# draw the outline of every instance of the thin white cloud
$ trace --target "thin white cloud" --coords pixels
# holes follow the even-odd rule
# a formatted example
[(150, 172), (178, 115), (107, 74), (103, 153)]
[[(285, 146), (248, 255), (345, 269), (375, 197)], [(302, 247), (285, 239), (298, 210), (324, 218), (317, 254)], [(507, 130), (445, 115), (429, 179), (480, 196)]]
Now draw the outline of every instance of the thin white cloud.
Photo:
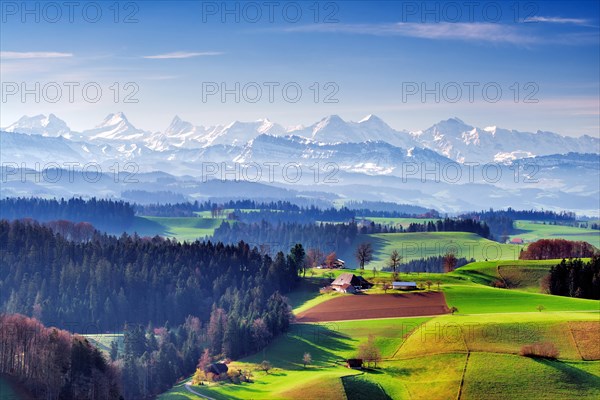
[(169, 53), (148, 56), (144, 56), (143, 58), (150, 59), (184, 59), (196, 57), (209, 56), (213, 56), (222, 55), (222, 52), (173, 52)]
[(29, 59), (52, 58), (66, 58), (73, 57), (73, 53), (51, 52), (16, 52), (4, 51), (0, 53), (0, 59)]
[(376, 24), (314, 24), (285, 28), (289, 32), (323, 32), (340, 33), (361, 34), (381, 36), (399, 36), (430, 39), (443, 39), (505, 43), (522, 44), (530, 44), (538, 41), (534, 36), (523, 34), (514, 26), (492, 23), (430, 23), (398, 22), (400, 23)]
[(535, 17), (526, 18), (523, 22), (544, 22), (549, 23), (566, 24), (585, 25), (589, 25), (591, 22), (585, 19), (573, 18), (554, 17), (534, 16)]

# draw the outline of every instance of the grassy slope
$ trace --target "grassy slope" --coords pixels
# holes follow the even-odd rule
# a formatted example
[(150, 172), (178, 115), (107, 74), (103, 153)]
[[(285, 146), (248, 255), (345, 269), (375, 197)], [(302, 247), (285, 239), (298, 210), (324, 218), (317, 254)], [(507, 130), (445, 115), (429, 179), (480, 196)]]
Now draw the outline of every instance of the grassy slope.
[(593, 245), (598, 248), (600, 248), (600, 231), (596, 230), (575, 227), (556, 225), (552, 225), (529, 221), (519, 220), (515, 222), (515, 228), (519, 231), (509, 237), (513, 238), (518, 237), (523, 239), (526, 241), (535, 241), (539, 239), (546, 238), (551, 239), (560, 238), (577, 241), (585, 241)]
[[(236, 385), (214, 385), (208, 389), (204, 387), (194, 387), (194, 389), (216, 398), (344, 398), (340, 378), (344, 376), (360, 373), (342, 367), (344, 359), (355, 356), (359, 344), (367, 340), (372, 334), (383, 356), (391, 358), (402, 342), (406, 334), (417, 328), (419, 324), (430, 319), (426, 318), (371, 320), (367, 321), (349, 321), (319, 324), (294, 324), (288, 333), (278, 338), (264, 351), (231, 364), (229, 368), (253, 368), (264, 359), (269, 360), (275, 368), (269, 375), (259, 371), (254, 373), (255, 383)], [(305, 369), (301, 362), (304, 352), (309, 352), (313, 359), (312, 365)], [(179, 387), (162, 396), (161, 400), (171, 400), (185, 388)], [(336, 396), (320, 392), (332, 386), (339, 389)]]
[(600, 362), (591, 363), (534, 360), (529, 358), (505, 354), (471, 353), (465, 376), (465, 384), (463, 390), (463, 399), (504, 399), (514, 397), (521, 399), (577, 399), (582, 398), (591, 399), (600, 397)]
[(366, 266), (367, 269), (380, 268), (387, 265), (390, 253), (394, 250), (398, 250), (403, 257), (403, 261), (407, 261), (432, 256), (443, 255), (449, 251), (453, 251), (457, 257), (473, 258), (481, 261), (486, 259), (495, 260), (513, 260), (518, 259), (520, 246), (508, 244), (501, 244), (483, 238), (476, 234), (460, 232), (435, 232), (431, 233), (407, 233), (359, 235), (346, 251), (340, 252), (339, 256), (347, 262), (349, 266), (357, 266), (353, 251), (362, 242), (370, 242), (374, 249), (374, 260)]
[(207, 236), (211, 236), (216, 228), (221, 225), (223, 219), (219, 218), (178, 217), (135, 217), (134, 223), (130, 231), (136, 232), (141, 236), (153, 236), (158, 235), (168, 237), (172, 237), (181, 240), (193, 241), (197, 239), (203, 239)]
[(544, 312), (563, 311), (599, 311), (599, 301), (525, 292), (513, 290), (500, 289), (484, 286), (454, 285), (445, 285), (443, 288), (448, 305), (457, 307), (460, 314), (499, 313), (524, 312), (536, 312), (537, 305), (542, 305), (546, 308)]
[[(578, 360), (582, 359), (578, 348), (585, 347), (592, 341), (592, 337), (588, 338), (579, 338), (577, 342), (571, 332), (574, 324), (581, 322), (592, 325), (597, 320), (599, 313), (523, 313), (458, 316), (443, 316), (437, 317), (419, 326), (409, 338), (408, 337), (394, 357), (401, 359), (429, 354), (464, 352), (489, 352), (518, 354), (523, 345), (539, 342), (551, 342), (555, 344), (560, 352), (561, 359)], [(587, 327), (590, 332), (600, 333), (600, 325), (596, 324)]]
[(293, 292), (287, 295), (289, 304), (292, 306), (294, 314), (297, 314), (314, 306), (335, 297), (345, 295), (338, 292), (333, 292), (325, 294), (320, 294), (318, 290), (328, 284), (328, 280), (319, 276), (314, 277), (307, 277), (301, 281), (299, 287)]
[[(352, 389), (349, 399), (363, 399), (365, 393), (377, 393), (378, 398), (456, 398), (460, 389), (464, 398), (509, 398), (518, 392), (520, 398), (534, 398), (539, 387), (547, 387), (548, 398), (567, 399), (576, 393), (585, 399), (595, 398), (600, 374), (600, 361), (581, 362), (581, 357), (595, 359), (600, 358), (600, 353), (586, 350), (594, 347), (600, 337), (600, 302), (532, 293), (521, 290), (494, 289), (488, 285), (497, 279), (497, 265), (507, 271), (546, 271), (555, 261), (476, 262), (448, 274), (401, 274), (414, 280), (441, 280), (448, 303), (459, 308), (458, 314), (435, 317), (333, 322), (322, 324), (294, 324), (289, 334), (278, 338), (263, 352), (233, 363), (232, 368), (253, 369), (265, 358), (275, 366), (274, 373), (254, 372), (255, 383), (238, 385), (227, 384), (193, 388), (217, 399), (232, 398), (333, 398), (345, 399), (342, 384)], [(378, 370), (360, 375), (341, 366), (342, 359), (355, 356), (358, 345), (366, 340), (372, 334), (384, 358)], [(307, 278), (297, 292), (291, 294), (290, 299), (295, 311), (307, 309), (336, 295), (319, 295), (317, 289), (325, 284), (325, 275), (331, 272), (334, 276), (347, 271), (314, 270), (315, 277)], [(537, 361), (517, 355), (521, 346), (537, 341), (551, 341), (559, 348), (562, 362)], [(179, 385), (160, 399), (188, 399), (185, 389)], [(374, 278), (369, 270), (364, 276), (373, 281), (390, 280), (391, 273), (379, 273)], [(311, 353), (314, 363), (305, 370), (300, 361), (305, 351)], [(459, 388), (468, 350), (470, 354), (464, 386)], [(523, 288), (528, 289), (531, 283), (525, 278)], [(539, 303), (546, 309), (540, 313), (536, 308)]]
[(122, 350), (124, 345), (123, 342), (123, 333), (112, 333), (110, 334), (85, 334), (84, 336), (93, 344), (101, 350), (107, 353), (111, 352), (110, 351), (112, 340), (116, 340), (118, 345), (119, 350)]

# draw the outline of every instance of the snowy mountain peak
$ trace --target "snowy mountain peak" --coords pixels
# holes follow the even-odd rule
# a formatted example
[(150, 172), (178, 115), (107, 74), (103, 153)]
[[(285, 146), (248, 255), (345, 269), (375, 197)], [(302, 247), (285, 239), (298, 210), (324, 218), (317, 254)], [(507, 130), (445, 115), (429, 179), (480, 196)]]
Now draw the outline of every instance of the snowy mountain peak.
[(117, 112), (119, 113), (114, 113), (108, 114), (106, 118), (98, 125), (96, 126), (97, 128), (113, 126), (121, 124), (129, 124), (129, 122), (127, 118), (123, 112)]
[(189, 122), (183, 120), (178, 116), (176, 115), (168, 127), (165, 131), (164, 134), (168, 136), (175, 136), (183, 134), (190, 132), (194, 130), (194, 126)]
[(138, 129), (130, 123), (123, 112), (109, 114), (102, 122), (93, 129), (82, 132), (83, 137), (86, 137), (92, 140), (105, 140), (136, 141), (141, 140), (148, 132)]
[(383, 124), (387, 125), (382, 119), (375, 115), (371, 114), (369, 114), (358, 122), (359, 124), (366, 123), (370, 123)]
[(358, 124), (370, 129), (383, 130), (392, 130), (392, 128), (384, 121), (380, 118), (372, 114), (369, 114), (369, 115), (358, 122)]
[[(234, 121), (229, 124), (209, 127), (196, 126), (175, 115), (166, 130), (153, 133), (136, 128), (127, 118), (123, 112), (109, 114), (97, 127), (79, 133), (70, 131), (66, 123), (53, 114), (46, 115), (25, 116), (3, 130), (8, 132), (57, 137), (86, 142), (98, 141), (112, 146), (118, 151), (125, 146), (139, 152), (151, 151), (164, 152), (217, 148), (221, 151), (232, 152), (236, 148), (242, 148), (259, 136), (264, 134), (275, 137), (291, 135), (316, 143), (323, 148), (331, 144), (358, 144), (384, 142), (401, 149), (414, 149), (413, 153), (426, 148), (458, 162), (483, 162), (512, 160), (518, 158), (570, 152), (584, 153), (592, 151), (600, 153), (600, 139), (591, 136), (567, 137), (551, 132), (539, 131), (534, 133), (509, 130), (490, 125), (485, 128), (474, 127), (455, 117), (440, 121), (427, 129), (413, 132), (399, 131), (392, 128), (380, 118), (371, 114), (357, 122), (345, 121), (338, 115), (330, 115), (307, 127), (299, 126), (287, 129), (267, 118), (263, 118), (249, 122)], [(254, 144), (265, 142), (267, 138), (263, 138)], [(287, 141), (293, 144), (297, 147), (297, 141)]]
[(15, 132), (29, 134), (34, 134), (51, 137), (68, 136), (71, 132), (70, 128), (67, 126), (66, 122), (57, 117), (53, 114), (46, 115), (40, 114), (32, 117), (26, 116), (21, 117), (18, 121), (3, 129), (8, 132)]
[(345, 122), (340, 116), (336, 114), (332, 114), (322, 119), (321, 122), (325, 123), (326, 124), (345, 124)]
[(335, 132), (336, 134), (341, 132), (339, 131), (348, 128), (346, 122), (342, 118), (337, 115), (331, 115), (324, 118), (317, 123), (312, 126), (312, 133), (311, 135), (314, 140), (318, 136), (322, 136), (326, 132), (330, 134)]
[(423, 134), (431, 133), (439, 137), (456, 137), (460, 138), (464, 132), (472, 131), (474, 127), (467, 124), (458, 118), (450, 118), (446, 120), (441, 121), (424, 131)]

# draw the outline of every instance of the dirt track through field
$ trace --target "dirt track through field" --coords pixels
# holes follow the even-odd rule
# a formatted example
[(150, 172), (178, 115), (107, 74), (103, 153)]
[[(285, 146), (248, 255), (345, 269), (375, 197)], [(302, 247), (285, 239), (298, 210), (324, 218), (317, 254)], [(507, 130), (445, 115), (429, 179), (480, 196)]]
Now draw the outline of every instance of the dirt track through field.
[(373, 295), (351, 295), (338, 297), (320, 304), (297, 315), (296, 322), (317, 322), (382, 318), (399, 317), (408, 317), (438, 315), (449, 313), (443, 293), (427, 292), (425, 293), (401, 293)]

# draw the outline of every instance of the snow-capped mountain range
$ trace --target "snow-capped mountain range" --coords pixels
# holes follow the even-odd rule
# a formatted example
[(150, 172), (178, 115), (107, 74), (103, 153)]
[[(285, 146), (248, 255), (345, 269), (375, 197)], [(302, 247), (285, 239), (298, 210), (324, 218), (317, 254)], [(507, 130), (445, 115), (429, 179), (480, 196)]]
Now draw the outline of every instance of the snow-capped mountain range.
[[(1, 195), (19, 196), (42, 195), (54, 196), (87, 195), (120, 197), (121, 191), (130, 189), (128, 181), (114, 177), (115, 164), (120, 172), (131, 172), (157, 178), (137, 184), (136, 189), (149, 191), (168, 190), (194, 199), (211, 193), (221, 197), (226, 189), (238, 196), (264, 196), (268, 193), (291, 193), (311, 197), (317, 190), (328, 198), (377, 199), (422, 205), (446, 211), (509, 207), (579, 210), (586, 215), (598, 215), (600, 167), (600, 138), (587, 136), (567, 137), (549, 132), (521, 132), (495, 127), (476, 128), (456, 118), (451, 118), (420, 131), (395, 130), (378, 117), (371, 115), (357, 122), (346, 121), (333, 114), (309, 126), (284, 127), (267, 119), (206, 127), (197, 126), (176, 116), (167, 128), (161, 131), (142, 130), (133, 125), (122, 112), (109, 115), (95, 127), (79, 132), (72, 131), (66, 123), (53, 114), (22, 118), (0, 131)], [(84, 179), (75, 184), (63, 176), (64, 182), (24, 179), (17, 170), (22, 169), (66, 168), (67, 163), (77, 163), (80, 167), (90, 163), (99, 163), (105, 176), (101, 184)], [(239, 172), (252, 165), (265, 166), (269, 163), (279, 165), (272, 180), (271, 172), (263, 168), (262, 177), (255, 181), (256, 171), (251, 167), (246, 174)], [(293, 167), (290, 175), (281, 167), (290, 163), (303, 166), (301, 179), (295, 181)], [(243, 185), (233, 187), (208, 184), (209, 179), (242, 181)], [(208, 174), (208, 162), (211, 170), (218, 173)], [(494, 168), (486, 168), (492, 162), (496, 163)], [(473, 170), (471, 163), (479, 163)]]
[(206, 149), (213, 146), (230, 146), (242, 148), (241, 158), (262, 134), (287, 139), (279, 144), (297, 152), (298, 146), (303, 146), (308, 151), (310, 147), (347, 143), (382, 142), (407, 151), (416, 148), (428, 149), (457, 162), (503, 162), (528, 157), (575, 152), (580, 153), (600, 153), (600, 139), (591, 136), (569, 137), (550, 132), (521, 132), (492, 126), (481, 128), (472, 126), (457, 118), (451, 118), (420, 131), (395, 130), (378, 117), (371, 114), (358, 122), (346, 121), (336, 115), (329, 116), (307, 127), (286, 128), (265, 118), (250, 122), (235, 121), (226, 125), (197, 126), (176, 116), (165, 130), (152, 132), (139, 129), (132, 124), (123, 113), (108, 114), (100, 124), (93, 128), (79, 132), (72, 131), (65, 122), (53, 114), (29, 117), (25, 116), (2, 130), (9, 132), (64, 138), (72, 141), (98, 145), (109, 145), (124, 153), (142, 149), (154, 152), (172, 152), (177, 150)]

